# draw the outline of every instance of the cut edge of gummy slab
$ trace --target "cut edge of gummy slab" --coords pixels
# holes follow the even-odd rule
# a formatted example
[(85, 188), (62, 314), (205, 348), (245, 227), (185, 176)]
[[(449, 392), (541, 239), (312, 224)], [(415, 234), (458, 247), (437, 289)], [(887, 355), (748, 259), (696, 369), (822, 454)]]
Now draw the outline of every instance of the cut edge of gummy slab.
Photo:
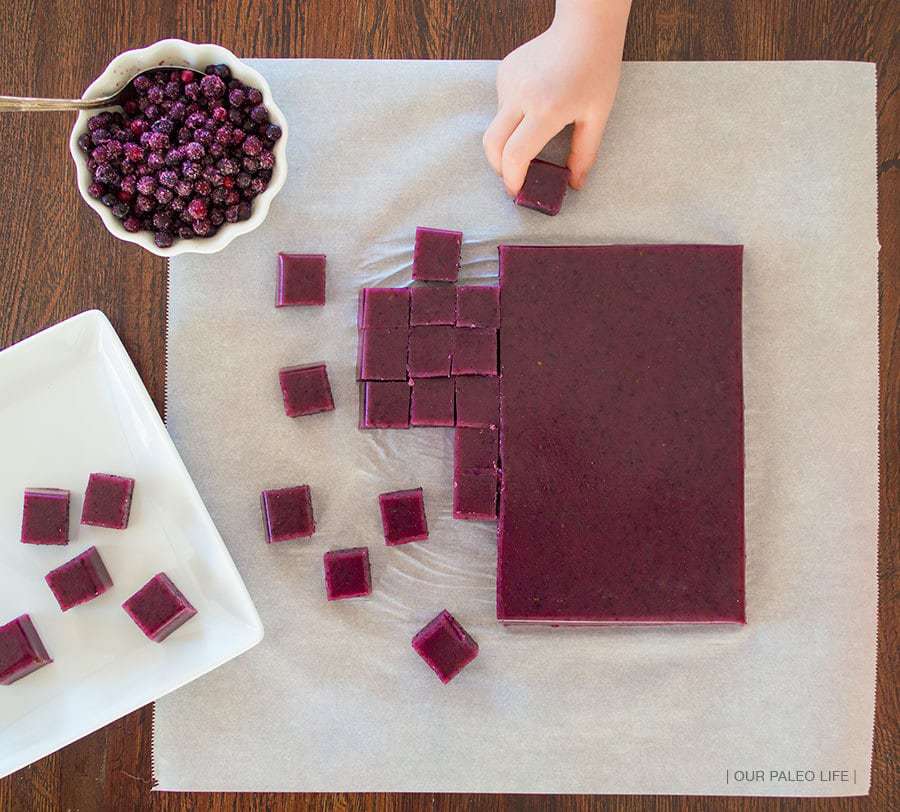
[[(737, 625), (746, 623), (742, 367), (741, 348), (741, 246), (689, 245), (635, 245), (627, 246), (500, 246), (502, 314), (501, 339), (504, 367), (501, 379), (501, 467), (503, 471), (498, 526), (497, 618), (504, 624), (592, 625)], [(526, 472), (538, 487), (537, 475), (529, 471), (527, 455), (515, 461), (508, 444), (511, 431), (522, 442), (525, 413), (529, 418), (528, 431), (541, 431), (554, 414), (562, 394), (529, 405), (529, 359), (553, 355), (553, 331), (529, 338), (531, 291), (543, 290), (547, 263), (553, 263), (555, 294), (542, 302), (544, 322), (553, 322), (555, 310), (565, 307), (570, 327), (580, 315), (586, 320), (604, 306), (619, 318), (590, 336), (594, 342), (618, 345), (604, 366), (626, 364), (638, 347), (628, 341), (634, 331), (652, 333), (664, 328), (642, 319), (641, 308), (677, 308), (681, 317), (676, 332), (688, 345), (660, 344), (655, 363), (664, 365), (672, 352), (686, 353), (697, 384), (674, 390), (648, 406), (663, 422), (657, 430), (685, 443), (691, 442), (690, 429), (666, 424), (675, 396), (696, 407), (705, 390), (721, 380), (725, 393), (719, 410), (705, 430), (702, 454), (729, 461), (697, 480), (695, 474), (681, 477), (693, 499), (712, 508), (712, 529), (681, 557), (707, 564), (686, 575), (689, 599), (675, 600), (675, 593), (655, 596), (653, 590), (601, 606), (564, 573), (577, 572), (582, 583), (622, 582), (630, 559), (621, 544), (612, 546), (619, 560), (613, 567), (584, 567), (584, 560), (604, 561), (582, 546), (589, 559), (579, 558), (577, 548), (568, 552), (570, 566), (560, 571), (559, 561), (542, 554), (536, 542), (529, 546), (526, 531), (539, 532), (544, 549), (557, 528), (543, 516), (536, 525), (522, 525), (530, 488), (514, 482)], [(564, 500), (558, 507), (591, 538), (614, 530), (616, 517), (604, 512), (601, 519), (571, 515)], [(621, 443), (594, 419), (594, 439), (584, 453), (615, 460)], [(708, 515), (694, 510), (682, 524), (663, 499), (653, 509), (674, 535), (691, 532), (690, 516)], [(555, 387), (571, 369), (550, 366), (546, 386)], [(620, 431), (619, 436), (640, 438), (646, 414), (638, 424)], [(590, 356), (577, 369), (581, 376), (590, 375), (600, 361)], [(625, 404), (604, 415), (605, 422), (623, 423)], [(589, 262), (571, 263), (578, 252), (597, 252)], [(620, 487), (614, 465), (606, 472), (612, 488)], [(511, 403), (509, 385), (521, 391), (525, 396)], [(585, 286), (604, 291), (602, 296), (583, 296)], [(681, 463), (675, 447), (666, 458), (677, 467)], [(554, 596), (562, 594), (568, 605), (553, 608)], [(547, 460), (543, 477), (553, 477), (553, 460)], [(701, 352), (691, 351), (691, 342), (711, 346)], [(530, 609), (531, 601), (541, 601), (551, 609)], [(677, 558), (668, 562), (668, 568), (684, 571)], [(565, 393), (567, 401), (580, 396), (577, 388)], [(633, 300), (638, 308), (634, 313), (621, 305)], [(603, 471), (589, 472), (583, 487)], [(669, 570), (655, 567), (653, 571), (663, 578)], [(575, 313), (570, 299), (581, 294)], [(561, 438), (545, 437), (548, 448)], [(648, 457), (648, 465), (662, 464), (654, 457)], [(630, 397), (643, 398), (639, 387)], [(608, 497), (615, 502), (619, 495), (613, 490)], [(661, 526), (648, 518), (650, 529)], [(597, 282), (583, 274), (596, 273)], [(658, 291), (648, 300), (646, 290)], [(560, 538), (556, 547), (568, 545)]]
[[(398, 381), (358, 381), (359, 399), (359, 413), (358, 428), (365, 431), (374, 430), (408, 430), (410, 426), (411, 387), (408, 382)], [(397, 404), (405, 404), (405, 408), (398, 408), (398, 412), (405, 412), (405, 417), (399, 422), (384, 422), (380, 423), (370, 418), (369, 410), (372, 393), (370, 386), (372, 390), (379, 389), (391, 392), (395, 394), (400, 393), (401, 397), (397, 398)], [(404, 387), (405, 392), (399, 388)]]
[(53, 662), (29, 614), (23, 614), (0, 626), (0, 635), (7, 633), (9, 629), (14, 628), (24, 639), (27, 649), (26, 654), (30, 655), (30, 660), (14, 672), (10, 667), (0, 681), (0, 685), (9, 686), (37, 671)]

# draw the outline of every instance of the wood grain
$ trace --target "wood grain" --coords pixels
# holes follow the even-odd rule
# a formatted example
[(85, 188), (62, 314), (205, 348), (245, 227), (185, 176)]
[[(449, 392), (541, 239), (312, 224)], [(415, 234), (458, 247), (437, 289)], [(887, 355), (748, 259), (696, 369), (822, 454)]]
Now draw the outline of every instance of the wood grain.
[[(898, 695), (900, 520), (900, 164), (900, 4), (886, 0), (635, 0), (626, 43), (627, 60), (835, 59), (878, 62), (878, 96), (880, 240), (881, 498), (879, 671), (872, 794), (867, 799), (809, 800), (437, 795), (199, 795), (151, 793), (150, 734), (152, 709), (143, 709), (0, 782), (0, 810), (30, 810), (315, 810), (399, 812), (470, 809), (586, 812), (595, 810), (820, 809), (898, 809)], [(0, 92), (28, 95), (78, 95), (118, 52), (168, 36), (220, 43), (244, 56), (391, 58), (498, 58), (544, 29), (552, 16), (553, 0), (397, 0), (354, 2), (347, 0), (141, 0), (0, 0)], [(0, 120), (0, 346), (6, 346), (84, 309), (99, 307), (110, 316), (159, 409), (164, 395), (166, 267), (163, 261), (109, 236), (96, 216), (79, 200), (65, 144), (73, 116), (65, 114), (5, 114)]]

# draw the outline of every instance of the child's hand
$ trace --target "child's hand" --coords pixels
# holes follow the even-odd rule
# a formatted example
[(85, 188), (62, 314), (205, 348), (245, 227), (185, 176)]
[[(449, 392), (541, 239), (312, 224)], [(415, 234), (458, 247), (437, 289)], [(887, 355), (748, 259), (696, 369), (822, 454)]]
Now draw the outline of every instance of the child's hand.
[(625, 32), (631, 0), (557, 0), (556, 14), (550, 27), (542, 34), (511, 52), (500, 64), (497, 76), (498, 112), (484, 135), (483, 142), (488, 161), (503, 180), (509, 195), (515, 195), (521, 187), (529, 164), (551, 138), (570, 123), (574, 122), (571, 150), (567, 163), (571, 173), (570, 186), (580, 189), (597, 154), (619, 80)]

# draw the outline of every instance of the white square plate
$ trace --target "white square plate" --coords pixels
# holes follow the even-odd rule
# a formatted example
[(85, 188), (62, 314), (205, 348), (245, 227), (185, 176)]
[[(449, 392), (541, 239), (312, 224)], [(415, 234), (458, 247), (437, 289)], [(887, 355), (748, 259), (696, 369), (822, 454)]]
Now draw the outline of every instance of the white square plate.
[[(0, 625), (28, 612), (54, 662), (10, 686), (0, 686), (0, 777), (10, 773), (201, 676), (257, 644), (263, 637), (261, 621), (235, 566), (126, 351), (105, 315), (90, 310), (0, 352)], [(165, 571), (197, 609), (198, 614), (161, 644), (147, 640), (120, 605), (157, 572)], [(23, 494), (25, 487), (55, 487), (72, 491), (69, 546), (34, 546), (19, 543)], [(44, 574), (95, 544), (115, 585), (96, 600), (62, 614), (44, 579)], [(131, 476), (136, 482), (129, 526), (124, 532), (79, 525), (83, 494), (90, 473), (95, 471)]]

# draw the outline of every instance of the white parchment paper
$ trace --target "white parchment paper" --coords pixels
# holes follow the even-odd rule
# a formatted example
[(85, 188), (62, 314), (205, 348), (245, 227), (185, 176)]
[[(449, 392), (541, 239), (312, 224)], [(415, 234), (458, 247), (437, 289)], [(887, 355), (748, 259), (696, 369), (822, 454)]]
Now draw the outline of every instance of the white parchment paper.
[[(263, 227), (215, 256), (183, 256), (171, 261), (168, 388), (168, 426), (261, 612), (267, 637), (255, 650), (157, 703), (154, 755), (161, 790), (482, 791), (849, 795), (868, 791), (874, 703), (877, 499), (877, 264), (874, 65), (844, 63), (627, 63), (598, 166), (586, 191), (571, 194), (556, 219), (512, 206), (482, 155), (480, 137), (494, 110), (493, 63), (256, 60), (290, 122), (289, 179)], [(748, 626), (741, 628), (502, 629), (494, 620), (495, 528), (450, 519), (452, 432), (445, 429), (359, 432), (354, 372), (358, 287), (408, 284), (416, 224), (464, 230), (463, 278), (495, 277), (497, 243), (713, 242), (745, 244), (744, 310)], [(452, 684), (443, 687), (409, 647), (413, 633), (446, 606), (480, 642), (481, 654)], [(310, 483), (319, 530), (309, 542), (265, 545), (259, 506), (260, 489)], [(275, 257), (279, 250), (328, 254), (328, 305), (323, 309), (274, 309)], [(328, 362), (337, 411), (294, 420), (284, 417), (276, 376), (278, 367), (320, 360)], [(423, 485), (431, 540), (389, 550), (382, 543), (376, 499), (378, 492)], [(326, 549), (369, 545), (375, 592), (370, 599), (326, 604), (321, 561)]]

